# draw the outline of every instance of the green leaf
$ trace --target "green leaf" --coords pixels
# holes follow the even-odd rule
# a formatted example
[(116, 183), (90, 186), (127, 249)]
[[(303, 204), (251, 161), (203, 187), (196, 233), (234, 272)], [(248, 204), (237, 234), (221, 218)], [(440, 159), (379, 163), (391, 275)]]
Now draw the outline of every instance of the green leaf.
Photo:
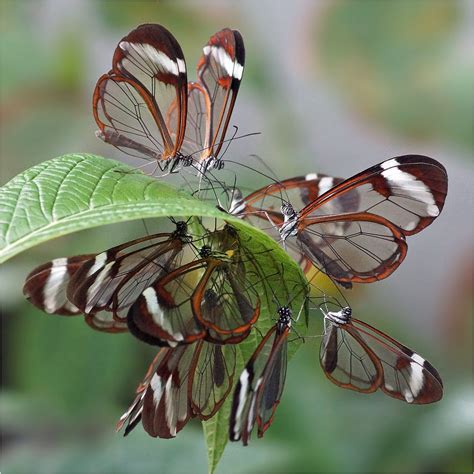
[(224, 214), (208, 203), (200, 201), (130, 167), (111, 160), (92, 155), (82, 154), (71, 154), (42, 163), (18, 175), (0, 189), (0, 263), (29, 248), (42, 242), (83, 229), (136, 219), (173, 215), (207, 215), (213, 217), (223, 217)]
[[(238, 229), (242, 245), (255, 262), (260, 274), (249, 282), (260, 295), (261, 311), (257, 326), (258, 331), (264, 333), (275, 324), (277, 306), (290, 303), (296, 313), (305, 301), (306, 281), (299, 267), (278, 244), (264, 233), (241, 220), (220, 211), (212, 203), (199, 200), (135, 169), (117, 162), (92, 155), (80, 154), (70, 154), (38, 165), (20, 174), (0, 189), (0, 263), (25, 250), (48, 240), (87, 228), (137, 219), (173, 216), (199, 216), (226, 220)], [(231, 395), (215, 417), (203, 423), (208, 451), (209, 473), (214, 471), (227, 443), (231, 399)], [(259, 340), (255, 330), (251, 335), (237, 347), (237, 364), (234, 380), (235, 384), (244, 365), (255, 349)], [(296, 337), (289, 350), (291, 356), (303, 341)], [(298, 327), (298, 333), (304, 336), (306, 327), (301, 323)]]

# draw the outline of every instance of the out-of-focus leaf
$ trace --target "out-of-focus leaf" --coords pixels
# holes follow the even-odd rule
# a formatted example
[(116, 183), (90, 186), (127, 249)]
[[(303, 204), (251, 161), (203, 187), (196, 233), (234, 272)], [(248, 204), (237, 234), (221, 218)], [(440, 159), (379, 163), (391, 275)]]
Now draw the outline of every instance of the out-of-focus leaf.
[(442, 139), (463, 147), (472, 147), (472, 76), (474, 69), (472, 58), (467, 49), (463, 52), (456, 40), (462, 27), (462, 3), (442, 0), (418, 1), (401, 0), (396, 2), (334, 2), (320, 20), (316, 44), (320, 53), (322, 72), (326, 74), (339, 93), (363, 116), (376, 123), (384, 125), (412, 139)]

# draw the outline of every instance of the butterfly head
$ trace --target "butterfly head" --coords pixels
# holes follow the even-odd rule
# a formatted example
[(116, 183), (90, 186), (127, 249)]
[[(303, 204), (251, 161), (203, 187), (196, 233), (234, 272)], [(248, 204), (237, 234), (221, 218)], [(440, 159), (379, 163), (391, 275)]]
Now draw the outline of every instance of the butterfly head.
[(203, 245), (199, 251), (199, 255), (203, 258), (208, 258), (212, 256), (212, 248), (208, 245)]
[(209, 304), (213, 304), (217, 302), (217, 296), (216, 292), (212, 289), (206, 289), (206, 292), (205, 290), (204, 294), (203, 302), (205, 302)]
[(289, 219), (293, 218), (296, 214), (296, 212), (294, 208), (291, 204), (291, 203), (284, 201), (282, 205), (281, 206), (281, 212), (283, 215), (286, 221)]
[(186, 222), (184, 221), (177, 221), (176, 223), (175, 221), (176, 228), (173, 234), (174, 237), (182, 240), (186, 240), (189, 238), (188, 231), (188, 226)]

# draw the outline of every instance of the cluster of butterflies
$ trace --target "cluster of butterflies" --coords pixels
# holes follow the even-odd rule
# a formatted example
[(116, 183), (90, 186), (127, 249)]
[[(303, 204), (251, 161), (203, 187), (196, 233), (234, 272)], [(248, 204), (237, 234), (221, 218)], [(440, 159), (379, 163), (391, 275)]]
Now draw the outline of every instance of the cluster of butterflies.
[[(261, 261), (272, 259), (270, 249), (255, 253), (241, 232), (228, 222), (210, 229), (197, 216), (188, 221), (172, 219), (174, 230), (138, 238), (98, 254), (56, 259), (33, 270), (27, 277), (23, 290), (30, 302), (50, 314), (82, 315), (93, 329), (112, 333), (129, 332), (143, 342), (161, 347), (137, 389), (135, 399), (117, 425), (128, 433), (141, 421), (148, 434), (163, 438), (174, 437), (192, 417), (205, 420), (215, 415), (234, 387), (228, 437), (246, 445), (256, 424), (259, 438), (270, 427), (285, 384), (289, 337), (292, 326), (311, 306), (323, 313), (324, 331), (321, 337), (320, 362), (325, 375), (338, 386), (369, 394), (379, 389), (390, 396), (414, 404), (432, 403), (442, 398), (443, 388), (440, 376), (428, 361), (387, 335), (354, 317), (348, 303), (327, 297), (309, 276), (315, 268), (343, 288), (385, 279), (401, 264), (407, 253), (406, 238), (424, 229), (441, 213), (447, 192), (447, 173), (438, 161), (421, 155), (407, 155), (389, 159), (345, 180), (320, 174), (277, 180), (245, 196), (235, 183), (230, 187), (214, 176), (223, 168), (227, 130), (243, 73), (245, 54), (243, 39), (237, 31), (225, 29), (210, 37), (197, 64), (197, 81), (188, 83), (185, 59), (180, 46), (172, 34), (160, 25), (148, 24), (137, 27), (119, 42), (113, 57), (112, 69), (98, 80), (93, 97), (93, 109), (99, 138), (129, 154), (154, 162), (164, 174), (193, 172), (199, 179), (198, 194), (204, 181), (215, 194), (218, 187), (227, 198), (225, 207), (218, 198), (216, 205), (224, 213), (246, 220), (280, 242), (309, 278), (287, 289), (283, 303), (276, 296), (273, 288), (289, 286), (281, 268), (269, 275)], [(254, 331), (264, 306), (272, 309), (276, 323), (265, 333), (235, 384), (236, 347)], [(264, 293), (274, 294), (271, 302), (262, 303)]]

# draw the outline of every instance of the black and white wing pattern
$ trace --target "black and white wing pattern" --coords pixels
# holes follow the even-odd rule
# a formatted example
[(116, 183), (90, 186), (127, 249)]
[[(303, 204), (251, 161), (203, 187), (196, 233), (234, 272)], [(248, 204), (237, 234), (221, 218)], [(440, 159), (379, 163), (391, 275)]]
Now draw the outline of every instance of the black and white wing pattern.
[(85, 314), (67, 298), (67, 288), (75, 274), (82, 265), (95, 257), (95, 255), (81, 255), (79, 256), (58, 258), (37, 267), (28, 275), (24, 283), (23, 292), (26, 297), (33, 305), (47, 313), (65, 316), (73, 316), (84, 315), (86, 323), (94, 329), (105, 332), (124, 332), (128, 331), (126, 322), (115, 320), (112, 313), (103, 311), (97, 313)]
[(232, 387), (235, 368), (235, 346), (224, 346), (213, 344), (201, 340), (193, 344), (161, 349), (150, 366), (143, 380), (137, 388), (135, 398), (128, 410), (121, 417), (117, 425), (117, 431), (125, 427), (124, 436), (131, 432), (141, 420), (145, 431), (153, 437), (172, 438), (194, 417), (204, 420), (211, 418), (223, 404)]
[[(188, 102), (186, 132), (181, 151), (184, 156), (192, 157), (197, 163), (203, 163), (207, 168), (209, 159), (218, 160), (224, 141), (242, 78), (245, 58), (245, 52), (243, 40), (239, 32), (226, 28), (213, 35), (205, 46), (197, 65), (197, 82), (189, 82), (188, 87)], [(176, 122), (179, 108), (175, 102), (170, 108), (168, 115), (168, 120), (172, 125)]]
[(148, 236), (125, 243), (98, 254), (83, 263), (68, 285), (67, 298), (85, 314), (93, 314), (103, 310), (113, 312), (117, 319), (125, 320), (128, 309), (150, 283), (174, 268), (179, 259), (187, 238), (175, 233), (162, 233)]
[(58, 258), (37, 267), (27, 275), (23, 288), (23, 292), (25, 296), (33, 305), (47, 313), (51, 314), (66, 315), (76, 315), (81, 314), (81, 310), (71, 303), (67, 297), (67, 287), (73, 275), (83, 263), (94, 257), (93, 255), (81, 255), (67, 258)]

